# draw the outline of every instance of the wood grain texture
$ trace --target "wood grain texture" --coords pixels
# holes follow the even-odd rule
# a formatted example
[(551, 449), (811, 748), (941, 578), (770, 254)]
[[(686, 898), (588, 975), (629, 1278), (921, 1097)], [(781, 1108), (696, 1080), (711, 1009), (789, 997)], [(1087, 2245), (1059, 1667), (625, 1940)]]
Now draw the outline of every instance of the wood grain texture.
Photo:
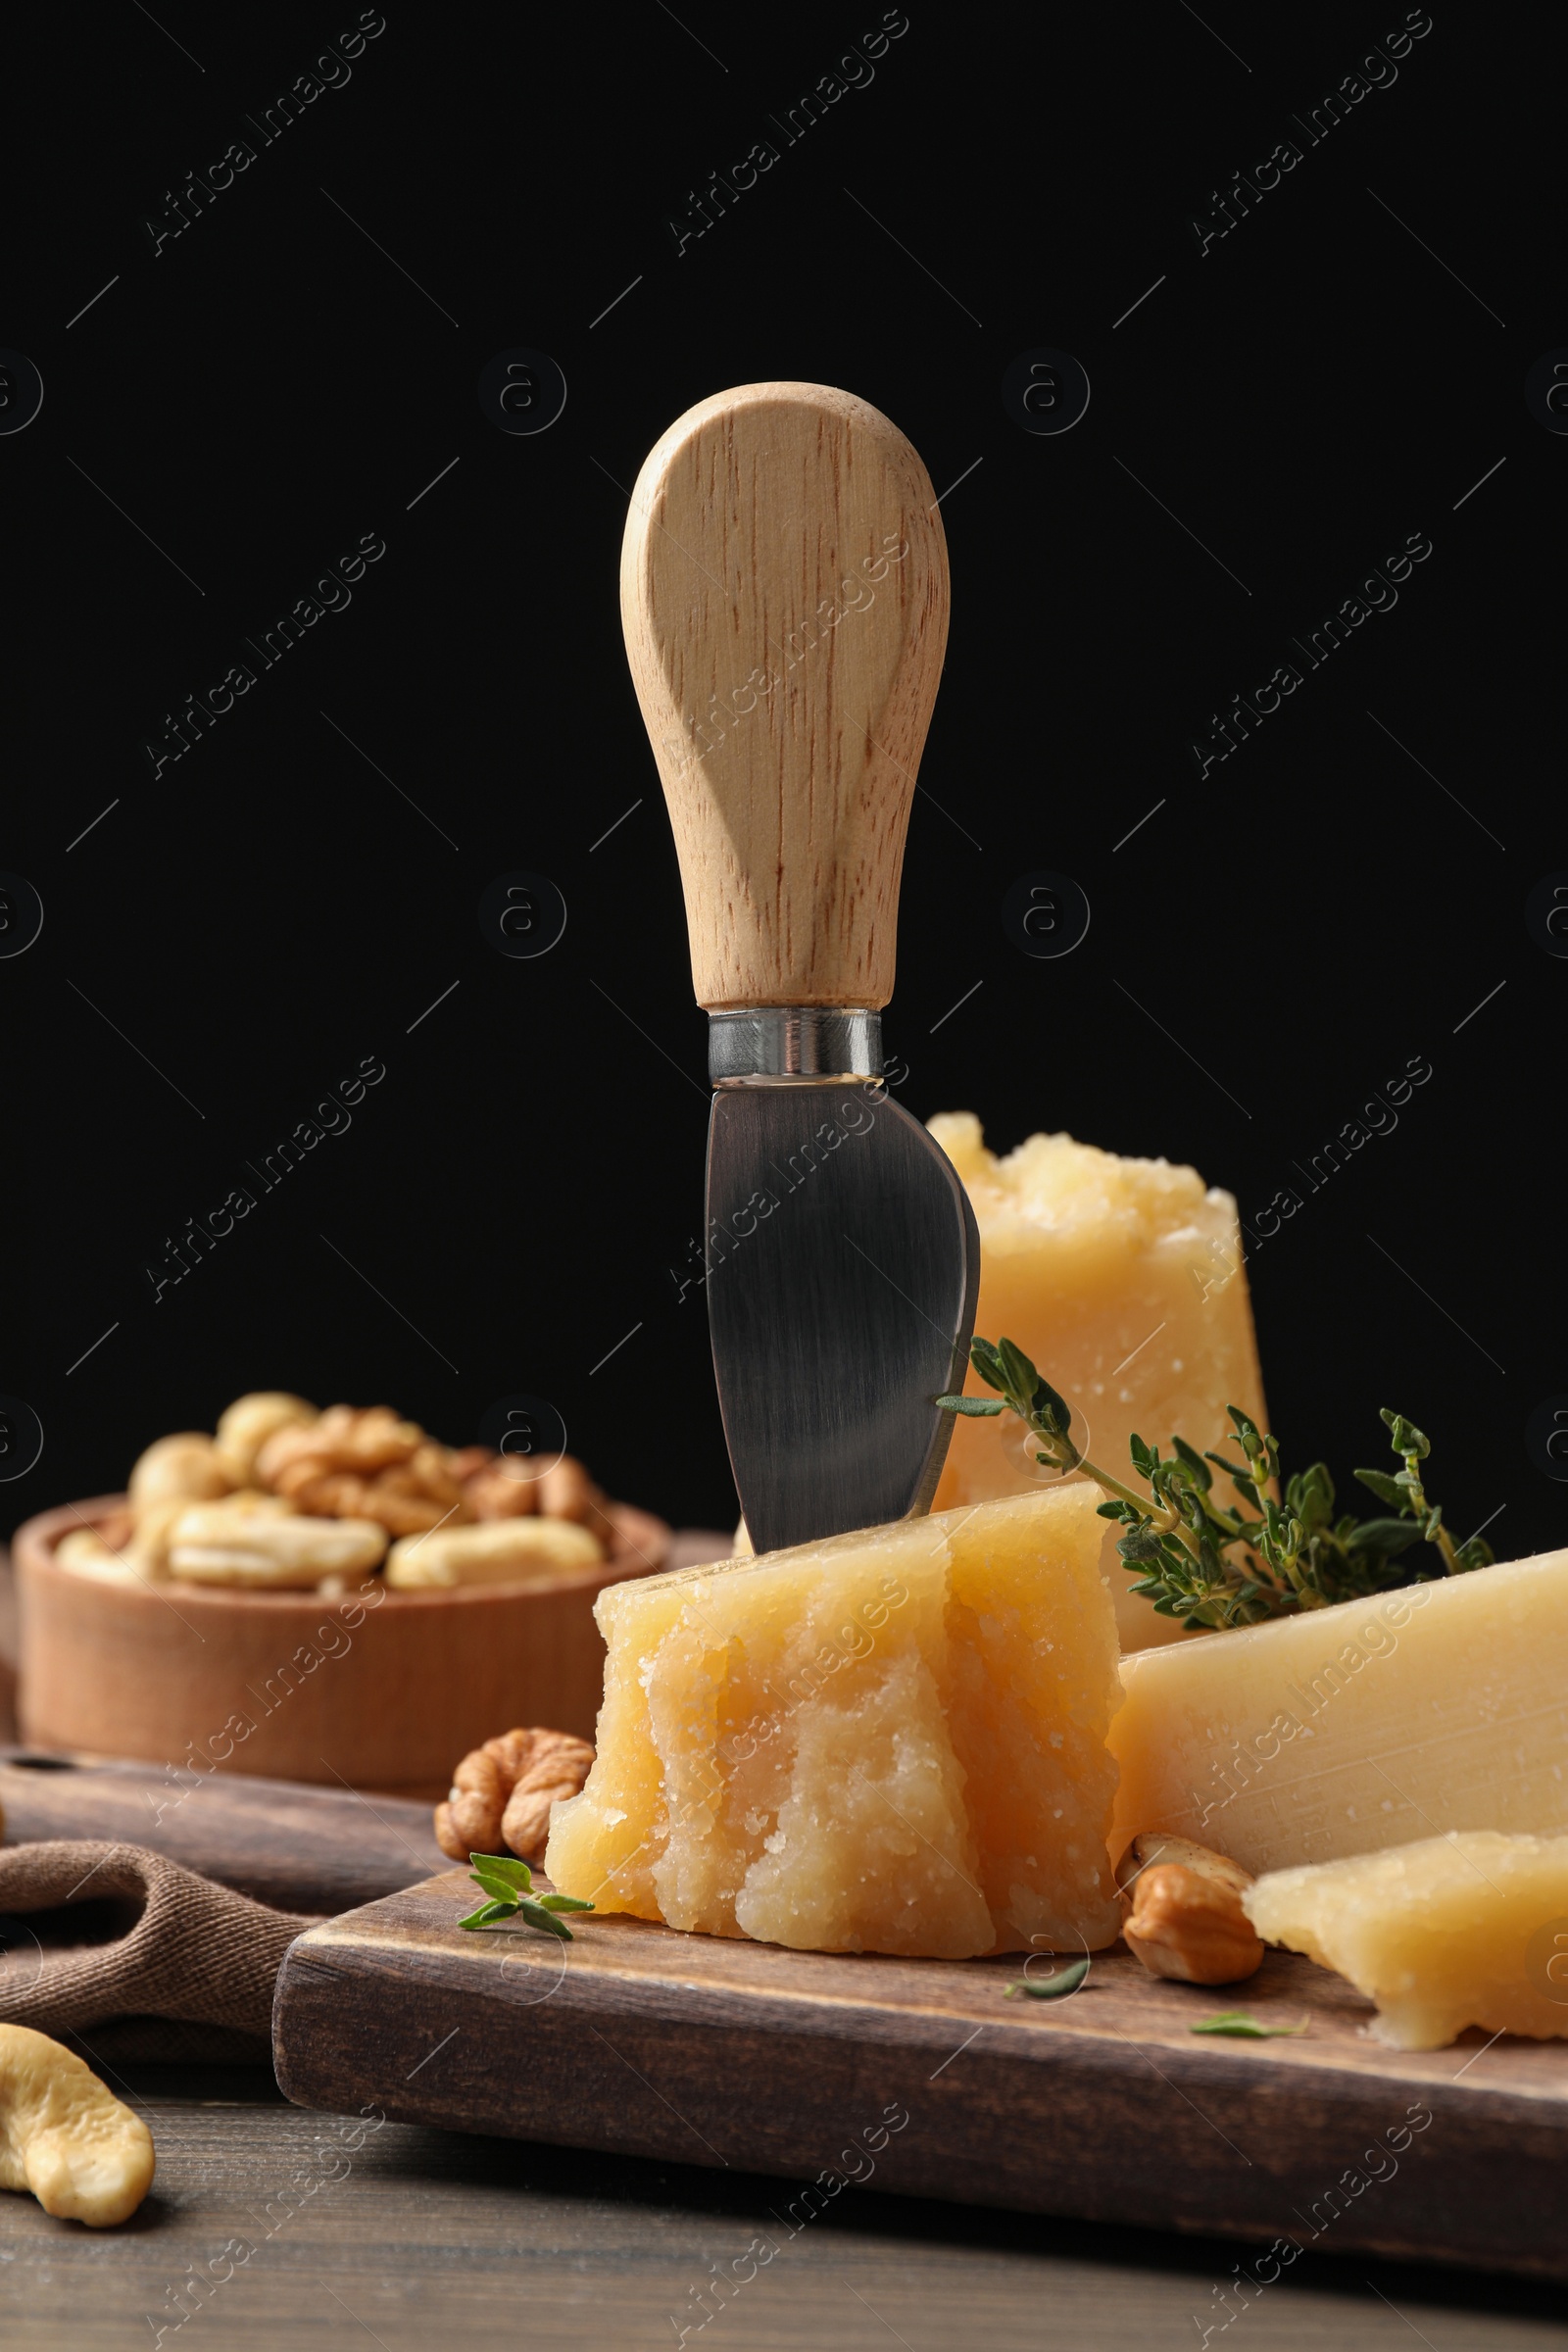
[[(579, 1920), (568, 1947), (512, 1929), (466, 1935), (456, 1925), (473, 1890), (457, 1871), (305, 1934), (285, 1957), (274, 2007), (274, 2059), (281, 2087), (299, 2103), (332, 2109), (373, 2099), (394, 2119), (785, 2176), (858, 2175), (880, 2190), (1114, 2222), (1568, 2277), (1561, 2214), (1568, 2189), (1568, 2047), (1507, 2040), (1420, 2054), (1393, 2053), (1364, 2036), (1369, 2007), (1343, 1982), (1294, 1955), (1274, 1952), (1239, 1995), (1155, 1982), (1123, 1953), (1099, 1956), (1081, 1992), (1051, 2006), (1004, 1997), (1017, 1960), (946, 1962), (795, 1953), (765, 1945), (689, 1936), (620, 1917)], [(1245, 2042), (1194, 2037), (1191, 2023), (1240, 1999), (1264, 2023), (1309, 2021), (1300, 2039)], [(909, 2116), (862, 2166), (890, 2107)]]
[(909, 808), (946, 646), (949, 602), (946, 543), (928, 473), (904, 434), (868, 403), (830, 387), (779, 382), (745, 386), (703, 401), (676, 420), (649, 455), (633, 492), (622, 550), (621, 596), (628, 659), (669, 808), (685, 890), (695, 994), (708, 1009), (763, 1004), (883, 1006), (893, 992), (898, 894)]
[(326, 1600), (309, 1592), (249, 1592), (171, 1584), (105, 1584), (80, 1577), (55, 1563), (53, 1547), (69, 1529), (98, 1523), (125, 1500), (110, 1495), (42, 1514), (19, 1528), (13, 1544), (20, 1608), (20, 1736), (34, 1746), (175, 1765), (214, 1762), (224, 1771), (381, 1790), (433, 1801), (446, 1793), (456, 1762), (477, 1743), (514, 1724), (543, 1724), (592, 1740), (602, 1690), (605, 1649), (592, 1610), (604, 1586), (662, 1567), (670, 1531), (650, 1514), (612, 1504), (621, 1539), (606, 1562), (535, 1592), (472, 1586), (449, 1592), (390, 1592), (368, 1579), (367, 1599)]
[[(1246, 2304), (1246, 2327), (1225, 2345), (1216, 2291), (1250, 2251), (1239, 2245), (858, 2191), (847, 2191), (796, 2235), (779, 2220), (800, 2188), (747, 2174), (455, 2133), (369, 2118), (334, 2119), (281, 2103), (266, 2071), (116, 2066), (112, 2086), (147, 2119), (159, 2166), (149, 2200), (124, 2229), (97, 2232), (52, 2219), (23, 2194), (3, 2198), (0, 2329), (9, 2352), (150, 2352), (163, 2326), (163, 2352), (672, 2352), (685, 2325), (688, 2352), (1170, 2352), (1199, 2343), (1194, 2318), (1217, 2328), (1209, 2352), (1384, 2352), (1424, 2339), (1434, 2352), (1557, 2352), (1568, 2339), (1560, 2291), (1549, 2283), (1308, 2253), (1268, 2292)], [(779, 2253), (757, 2271), (758, 2241)]]
[(332, 1915), (418, 1882), (451, 1866), (434, 1841), (429, 1806), (378, 1795), (371, 1801), (351, 1789), (190, 1770), (172, 1773), (134, 1762), (91, 1762), (15, 1747), (0, 1751), (0, 1799), (7, 1846), (54, 1838), (110, 1838), (150, 1849), (278, 1909)]

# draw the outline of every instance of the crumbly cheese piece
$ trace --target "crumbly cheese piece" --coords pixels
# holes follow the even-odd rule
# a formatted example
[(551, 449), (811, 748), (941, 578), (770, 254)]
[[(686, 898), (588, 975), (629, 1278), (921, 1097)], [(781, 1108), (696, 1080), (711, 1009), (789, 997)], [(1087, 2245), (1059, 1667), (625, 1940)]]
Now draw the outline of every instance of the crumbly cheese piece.
[[(1236, 1204), (1230, 1194), (1206, 1187), (1194, 1169), (1158, 1159), (1126, 1158), (1056, 1135), (1036, 1134), (1004, 1158), (986, 1150), (977, 1117), (950, 1112), (928, 1123), (966, 1186), (979, 1227), (983, 1255), (976, 1330), (994, 1342), (1005, 1335), (1019, 1345), (1074, 1409), (1073, 1439), (1106, 1470), (1122, 1475), (1133, 1431), (1164, 1449), (1177, 1433), (1201, 1451), (1219, 1447), (1235, 1434), (1225, 1407), (1234, 1402), (1267, 1426)], [(1039, 1481), (1022, 1424), (1010, 1415), (999, 1420), (958, 1420), (936, 1501), (943, 1507), (1027, 1491)], [(1184, 1630), (1131, 1591), (1135, 1580), (1114, 1555), (1114, 1531), (1105, 1539), (1105, 1558), (1124, 1650), (1180, 1641)], [(971, 1371), (968, 1392), (989, 1394)]]
[(1568, 1549), (1237, 1630), (1206, 1634), (1187, 1643), (1122, 1660), (1126, 1699), (1109, 1737), (1122, 1770), (1116, 1807), (1116, 1839), (1155, 1830), (1192, 1838), (1229, 1854), (1254, 1874), (1347, 1857), (1451, 1832), (1568, 1833)]
[(1113, 1611), (1100, 1569), (1096, 1494), (1076, 1485), (732, 1563), (612, 1586), (596, 1604), (609, 1654), (595, 1763), (582, 1795), (555, 1809), (546, 1867), (561, 1890), (675, 1927), (814, 1949), (958, 1956), (1031, 1947), (1070, 1953), (1108, 1945), (1120, 1925), (1105, 1846), (1114, 1778), (1104, 1735), (1119, 1694)]
[(1375, 2036), (1402, 2050), (1446, 2047), (1467, 2027), (1539, 2038), (1568, 2037), (1568, 1836), (1549, 1838), (1468, 1830), (1333, 1863), (1272, 1873), (1246, 1892), (1242, 1900), (1259, 1935), (1339, 1972), (1378, 2005)]

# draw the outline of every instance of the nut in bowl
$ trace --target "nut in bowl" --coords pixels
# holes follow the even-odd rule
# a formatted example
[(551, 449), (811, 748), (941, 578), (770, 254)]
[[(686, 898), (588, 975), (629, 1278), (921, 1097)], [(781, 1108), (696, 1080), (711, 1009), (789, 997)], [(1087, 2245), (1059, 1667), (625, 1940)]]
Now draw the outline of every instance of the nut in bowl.
[(454, 1527), (397, 1541), (388, 1555), (385, 1573), (387, 1586), (403, 1590), (450, 1589), (458, 1586), (511, 1582), (542, 1583), (599, 1562), (605, 1556), (601, 1543), (588, 1529), (571, 1521), (541, 1517), (495, 1520), (483, 1525)]
[(389, 1590), (437, 1590), (471, 1584), (529, 1583), (596, 1565), (615, 1546), (613, 1509), (580, 1462), (564, 1454), (534, 1478), (483, 1446), (450, 1449), (387, 1406), (318, 1408), (288, 1392), (242, 1396), (220, 1416), (216, 1435), (182, 1431), (155, 1441), (132, 1467), (122, 1524), (83, 1525), (55, 1548), (60, 1565), (100, 1582), (179, 1581), (248, 1590), (323, 1588), (383, 1568)]
[(453, 1757), (476, 1745), (496, 1721), (534, 1720), (592, 1735), (605, 1656), (592, 1606), (603, 1587), (662, 1568), (670, 1532), (657, 1517), (607, 1497), (582, 1464), (565, 1455), (533, 1479), (487, 1446), (450, 1447), (388, 1406), (318, 1408), (288, 1391), (248, 1394), (220, 1415), (215, 1434), (183, 1431), (150, 1445), (132, 1468), (127, 1493), (69, 1505), (28, 1522), (14, 1540), (22, 1619), (20, 1706), (24, 1738), (40, 1747), (350, 1785), (432, 1799), (450, 1787)]
[(226, 1502), (186, 1506), (169, 1530), (168, 1568), (175, 1580), (247, 1589), (318, 1588), (331, 1579), (367, 1574), (377, 1566), (387, 1545), (384, 1527), (371, 1520), (300, 1515), (287, 1510), (250, 1505), (237, 1495)]

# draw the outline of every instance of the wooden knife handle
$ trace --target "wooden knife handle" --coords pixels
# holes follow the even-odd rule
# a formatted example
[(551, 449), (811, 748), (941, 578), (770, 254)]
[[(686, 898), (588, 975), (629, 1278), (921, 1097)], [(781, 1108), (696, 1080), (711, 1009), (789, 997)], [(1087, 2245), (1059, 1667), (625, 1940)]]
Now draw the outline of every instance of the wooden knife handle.
[(950, 607), (946, 541), (928, 473), (905, 435), (863, 400), (830, 387), (777, 381), (732, 389), (698, 404), (673, 423), (648, 456), (633, 492), (622, 551), (621, 601), (628, 659), (670, 813), (683, 880), (696, 1000), (710, 1010), (760, 1005), (883, 1007), (893, 991), (899, 884), (911, 797), (943, 663)]

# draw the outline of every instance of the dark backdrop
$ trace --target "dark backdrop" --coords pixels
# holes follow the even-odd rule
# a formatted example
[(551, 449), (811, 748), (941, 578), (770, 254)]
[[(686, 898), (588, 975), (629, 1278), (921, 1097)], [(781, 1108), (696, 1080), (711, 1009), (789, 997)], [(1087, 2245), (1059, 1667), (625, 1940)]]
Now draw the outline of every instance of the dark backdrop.
[[(707, 1091), (672, 844), (621, 651), (615, 579), (627, 486), (659, 431), (708, 392), (775, 375), (847, 385), (899, 421), (945, 493), (955, 621), (908, 845), (890, 1039), (913, 1111), (972, 1106), (1002, 1148), (1040, 1128), (1192, 1162), (1241, 1200), (1272, 1415), (1297, 1458), (1378, 1459), (1377, 1405), (1395, 1401), (1436, 1434), (1435, 1483), (1461, 1534), (1488, 1519), (1504, 1554), (1560, 1540), (1564, 1494), (1530, 1457), (1526, 1422), (1568, 1384), (1558, 1299), (1559, 1043), (1568, 967), (1529, 935), (1526, 899), (1568, 859), (1559, 787), (1563, 441), (1528, 412), (1526, 370), (1567, 338), (1558, 260), (1561, 28), (1446, 7), (1313, 144), (1308, 118), (1404, 10), (940, 9), (924, 4), (792, 143), (787, 111), (884, 21), (876, 8), (434, 11), (387, 0), (385, 27), (267, 144), (262, 111), (357, 20), (355, 9), (194, 11), (173, 0), (64, 19), (12, 87), (33, 141), (16, 170), (3, 340), (42, 370), (42, 413), (1, 448), (19, 659), (0, 861), (42, 894), (42, 934), (0, 971), (13, 1174), (0, 1385), (42, 1416), (43, 1458), (2, 1494), (10, 1516), (120, 1484), (136, 1449), (257, 1385), (398, 1405), (456, 1443), (505, 1392), (546, 1395), (602, 1479), (681, 1523), (733, 1513), (698, 1291), (677, 1295), (699, 1220)], [(521, 867), (557, 882), (570, 920), (550, 956), (505, 960), (475, 917), (487, 882)], [(999, 921), (1008, 885), (1042, 867), (1077, 880), (1094, 919), (1070, 956), (1026, 958)], [(549, 432), (506, 435), (480, 410), (480, 368), (514, 346), (552, 355), (569, 395)], [(1000, 396), (1008, 363), (1046, 346), (1079, 359), (1093, 398), (1070, 433), (1025, 432)], [(1316, 670), (1292, 646), (1414, 534), (1433, 551)], [(366, 536), (386, 551), (271, 669), (245, 647)], [(386, 1073), (271, 1194), (245, 1172), (367, 1059)], [(1303, 684), (1206, 774), (1189, 746), (1287, 661)], [(1415, 1057), (1432, 1075), (1315, 1193), (1302, 1170)], [(165, 1246), (244, 1183), (258, 1205), (176, 1284)], [(167, 722), (244, 660), (258, 682), (173, 760)], [(1223, 235), (1215, 198), (1290, 137), (1301, 159)], [(693, 197), (765, 139), (778, 160), (701, 233)], [(256, 159), (178, 226), (172, 200), (240, 139)]]

